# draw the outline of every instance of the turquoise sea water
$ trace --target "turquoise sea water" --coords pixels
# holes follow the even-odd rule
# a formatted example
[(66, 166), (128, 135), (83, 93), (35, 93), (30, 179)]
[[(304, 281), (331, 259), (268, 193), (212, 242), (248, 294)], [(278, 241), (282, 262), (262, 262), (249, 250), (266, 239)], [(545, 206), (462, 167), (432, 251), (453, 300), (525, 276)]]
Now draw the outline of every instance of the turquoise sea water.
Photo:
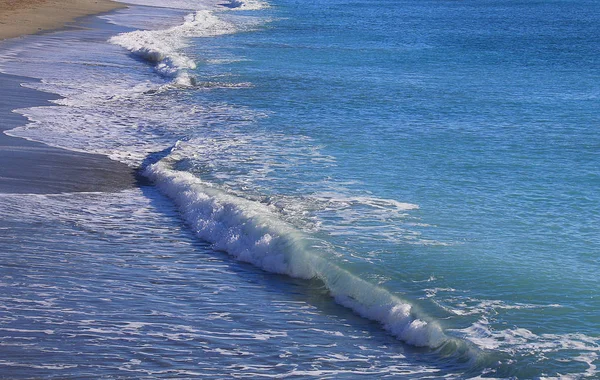
[(599, 4), (591, 1), (272, 1), (268, 4), (244, 3), (148, 2), (90, 21), (93, 29), (36, 36), (6, 46), (0, 59), (1, 71), (43, 79), (37, 88), (65, 96), (60, 105), (21, 110), (33, 123), (10, 133), (70, 149), (99, 152), (141, 168), (155, 185), (121, 193), (50, 196), (2, 196), (3, 290), (2, 365), (9, 377), (44, 376), (322, 377), (393, 376), (416, 378), (596, 378), (600, 340), (599, 258), (600, 236)]

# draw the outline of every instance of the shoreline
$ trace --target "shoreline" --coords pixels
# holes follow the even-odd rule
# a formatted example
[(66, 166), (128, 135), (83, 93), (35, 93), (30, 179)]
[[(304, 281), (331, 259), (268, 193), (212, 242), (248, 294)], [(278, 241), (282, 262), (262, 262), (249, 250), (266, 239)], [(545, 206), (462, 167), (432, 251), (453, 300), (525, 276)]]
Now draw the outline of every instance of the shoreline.
[(29, 121), (22, 115), (12, 112), (14, 109), (45, 105), (59, 96), (23, 87), (21, 83), (35, 80), (34, 79), (0, 73), (0, 193), (39, 194), (50, 194), (80, 192), (114, 192), (138, 186), (141, 182), (135, 169), (102, 155), (76, 152), (49, 146), (45, 144), (7, 135), (3, 132), (25, 124)]
[[(35, 194), (51, 194), (81, 192), (113, 192), (139, 186), (141, 180), (135, 169), (102, 155), (77, 152), (49, 146), (45, 144), (6, 135), (5, 131), (27, 124), (27, 118), (12, 111), (19, 108), (48, 105), (50, 100), (59, 99), (58, 95), (42, 92), (21, 86), (22, 83), (37, 81), (33, 78), (0, 73), (0, 193)], [(108, 0), (0, 0), (0, 54), (2, 54), (2, 43), (10, 43), (2, 39), (64, 28), (69, 23), (80, 17), (106, 12), (125, 6)], [(5, 21), (8, 16), (11, 22)]]
[(77, 18), (106, 12), (121, 8), (125, 8), (127, 5), (108, 0), (0, 0), (0, 41), (3, 40), (41, 32), (62, 29), (68, 24), (74, 22)]

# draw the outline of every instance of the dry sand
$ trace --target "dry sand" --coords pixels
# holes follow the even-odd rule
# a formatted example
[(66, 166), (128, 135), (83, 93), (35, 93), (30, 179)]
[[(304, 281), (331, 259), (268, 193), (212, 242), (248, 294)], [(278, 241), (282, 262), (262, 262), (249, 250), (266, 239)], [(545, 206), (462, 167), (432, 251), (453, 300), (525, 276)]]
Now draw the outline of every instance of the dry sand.
[(100, 13), (123, 7), (125, 5), (107, 0), (0, 0), (0, 40), (10, 38), (17, 37), (21, 35), (37, 33), (41, 31), (59, 29), (77, 18), (82, 16)]

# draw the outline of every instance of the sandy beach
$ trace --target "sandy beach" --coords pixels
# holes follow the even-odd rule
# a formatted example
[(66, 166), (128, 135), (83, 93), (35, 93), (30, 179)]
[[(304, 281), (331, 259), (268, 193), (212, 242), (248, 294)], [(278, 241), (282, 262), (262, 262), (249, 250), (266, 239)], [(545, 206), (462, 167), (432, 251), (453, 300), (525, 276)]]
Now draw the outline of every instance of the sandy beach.
[(32, 34), (42, 31), (58, 29), (80, 17), (93, 14), (105, 12), (122, 7), (124, 7), (124, 5), (108, 0), (0, 0), (0, 39), (12, 38), (27, 34)]
[[(11, 110), (46, 104), (57, 96), (22, 87), (21, 83), (33, 80), (29, 78), (0, 74), (0, 193), (57, 193), (87, 191), (116, 191), (134, 186), (137, 182), (135, 172), (132, 168), (101, 155), (80, 153), (52, 147), (42, 144), (8, 136), (3, 132), (25, 124), (27, 120)], [(115, 2), (100, 0), (0, 0), (0, 40), (59, 28), (79, 17), (108, 11), (123, 6)], [(0, 55), (3, 48), (0, 44)]]

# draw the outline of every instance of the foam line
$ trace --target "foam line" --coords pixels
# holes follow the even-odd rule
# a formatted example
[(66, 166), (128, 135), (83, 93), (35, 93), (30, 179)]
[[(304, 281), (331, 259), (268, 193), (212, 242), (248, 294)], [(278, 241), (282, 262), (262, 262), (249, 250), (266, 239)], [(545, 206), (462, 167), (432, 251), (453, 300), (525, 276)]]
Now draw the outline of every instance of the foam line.
[[(439, 348), (456, 339), (448, 337), (435, 322), (417, 312), (410, 303), (338, 266), (312, 247), (311, 238), (279, 218), (276, 212), (264, 204), (234, 196), (210, 183), (205, 182), (191, 173), (174, 170), (171, 166), (177, 162), (176, 154), (172, 154), (147, 167), (144, 172), (162, 191), (176, 202), (185, 220), (199, 237), (213, 244), (214, 248), (225, 252), (239, 260), (251, 263), (267, 271), (306, 279), (317, 278), (323, 282), (336, 302), (351, 309), (363, 317), (380, 322), (385, 329), (404, 342), (421, 347)], [(172, 149), (176, 153), (177, 145)]]
[(194, 60), (184, 54), (183, 50), (187, 47), (187, 39), (197, 37), (208, 37), (226, 34), (234, 33), (238, 30), (234, 25), (219, 18), (210, 10), (200, 10), (185, 17), (183, 24), (165, 30), (139, 30), (117, 35), (109, 39), (110, 43), (122, 46), (138, 57), (154, 65), (155, 71), (166, 77), (174, 79), (175, 83), (184, 86), (192, 86), (196, 83), (194, 78), (188, 71), (197, 68)]

